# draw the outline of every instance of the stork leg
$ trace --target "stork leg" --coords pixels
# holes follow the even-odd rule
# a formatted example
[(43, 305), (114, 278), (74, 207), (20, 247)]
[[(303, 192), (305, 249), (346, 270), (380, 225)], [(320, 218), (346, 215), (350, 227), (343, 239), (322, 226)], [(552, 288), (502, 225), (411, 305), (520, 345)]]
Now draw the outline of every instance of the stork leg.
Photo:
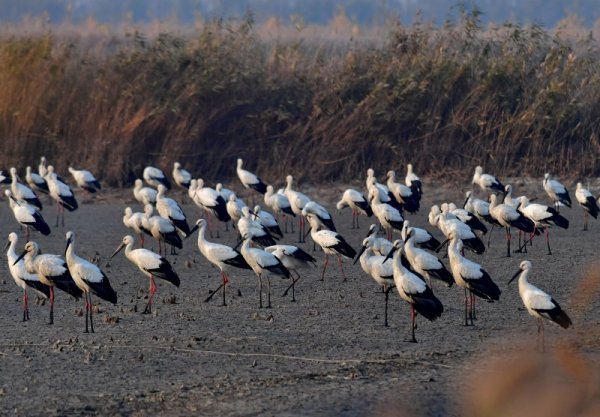
[(52, 286), (50, 286), (50, 300), (49, 298), (50, 304), (50, 312), (48, 325), (52, 325), (54, 321), (53, 318), (54, 296), (54, 287)]
[[(292, 284), (289, 285), (282, 295), (282, 297), (288, 296), (287, 295), (290, 289), (292, 290), (292, 302), (294, 302), (296, 301), (295, 296), (295, 284), (300, 278), (300, 276), (298, 272), (296, 270), (296, 274), (297, 276), (295, 279), (292, 274)], [(292, 271), (289, 272), (292, 273)]]
[(298, 220), (298, 243), (302, 243), (303, 241), (303, 226), (302, 228), (303, 221), (303, 217), (301, 214)]
[(465, 316), (465, 326), (469, 326), (469, 296), (468, 291), (465, 287), (464, 292), (464, 296)]
[(56, 211), (56, 220), (55, 227), (57, 227), (59, 226), (59, 222), (60, 210), (61, 204), (57, 204)]
[(343, 268), (343, 262), (341, 258), (342, 257), (338, 255), (337, 258), (339, 267), (344, 277), (343, 282), (347, 281), (347, 278)]
[(228, 278), (224, 271), (221, 272), (222, 278), (222, 306), (226, 306), (226, 287), (228, 282)]
[(91, 333), (95, 333), (93, 323), (93, 306), (90, 293), (87, 293), (88, 303), (89, 307), (89, 311), (90, 329)]
[(87, 292), (84, 292), (84, 296), (85, 316), (85, 328), (84, 333), (89, 333), (88, 327), (89, 313), (89, 305), (88, 301)]
[(149, 297), (149, 298), (148, 302), (145, 307), (145, 308), (142, 313), (143, 314), (150, 314), (151, 312), (151, 306), (153, 301), (154, 293), (155, 295), (157, 288), (153, 277), (151, 274), (150, 278)]
[(416, 323), (415, 324), (416, 315), (413, 304), (411, 304), (411, 329), (412, 337), (410, 341), (410, 342), (415, 343), (417, 343), (417, 341), (415, 337), (415, 333)]
[(548, 255), (552, 255), (552, 254), (549, 241), (549, 231), (546, 227), (545, 233), (547, 245), (548, 251)]
[(495, 228), (495, 225), (492, 224), (490, 231), (488, 235), (488, 240), (487, 245), (488, 249), (490, 248), (491, 236), (492, 233)]
[(267, 279), (268, 292), (267, 297), (267, 308), (270, 309), (272, 308), (271, 301), (271, 280), (269, 275), (268, 274)]
[(209, 302), (218, 291), (223, 288), (223, 283), (213, 291), (209, 291), (210, 293), (210, 295), (203, 301), (205, 302)]
[(477, 320), (475, 310), (475, 295), (470, 290), (470, 294), (471, 312), (470, 316), (471, 320), (471, 325), (474, 325), (473, 320)]
[(144, 248), (144, 235), (142, 232), (139, 236), (140, 243), (142, 248)]
[(328, 256), (326, 253), (325, 257), (323, 269), (322, 274), (321, 281), (324, 281), (324, 277), (325, 273), (328, 263)]
[(261, 274), (258, 274), (259, 282), (259, 308), (263, 308), (262, 297), (262, 279)]
[(385, 327), (389, 327), (388, 322), (388, 309), (389, 291), (394, 287), (390, 285), (387, 289), (384, 290), (385, 298), (384, 320), (384, 325)]
[(510, 228), (508, 227), (506, 227), (506, 232), (507, 250), (507, 257), (511, 257), (510, 248), (510, 242), (512, 237), (511, 235)]
[(356, 214), (356, 229), (360, 229), (359, 220), (360, 214), (358, 211)]
[(24, 322), (29, 320), (29, 315), (28, 300), (28, 296), (27, 291), (28, 290), (24, 289), (23, 298), (23, 320)]

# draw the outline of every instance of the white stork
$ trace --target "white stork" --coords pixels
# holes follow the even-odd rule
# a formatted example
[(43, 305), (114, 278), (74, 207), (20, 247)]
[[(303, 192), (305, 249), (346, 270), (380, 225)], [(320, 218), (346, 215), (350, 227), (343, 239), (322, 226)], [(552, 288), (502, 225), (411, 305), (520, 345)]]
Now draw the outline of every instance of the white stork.
[(395, 171), (391, 170), (387, 172), (387, 186), (389, 190), (392, 194), (397, 202), (401, 204), (403, 209), (410, 213), (416, 213), (420, 207), (418, 195), (413, 192), (410, 187), (395, 181), (396, 177)]
[[(477, 235), (473, 231), (470, 227), (456, 218), (448, 218), (452, 214), (448, 212), (449, 206), (444, 206), (445, 210), (441, 211), (439, 206), (435, 205), (431, 207), (429, 215), (429, 223), (433, 226), (437, 226), (447, 239), (450, 229), (455, 227), (459, 234), (459, 238), (463, 241), (465, 247), (477, 254), (481, 254), (485, 252), (485, 245)], [(444, 244), (443, 242), (436, 250), (439, 250)]]
[(417, 241), (415, 241), (416, 235), (415, 230), (411, 227), (407, 229), (404, 246), (404, 252), (413, 270), (422, 276), (428, 278), (430, 287), (432, 287), (431, 280), (434, 279), (441, 281), (448, 287), (450, 287), (454, 284), (454, 280), (452, 274), (441, 261), (434, 255), (426, 251), (415, 246)]
[(448, 257), (452, 274), (457, 285), (464, 289), (465, 295), (465, 326), (469, 326), (469, 318), (471, 326), (475, 317), (475, 295), (489, 302), (498, 301), (501, 293), (500, 289), (492, 280), (488, 272), (483, 269), (480, 265), (466, 258), (462, 254), (463, 243), (458, 231), (454, 225), (451, 225), (448, 235)]
[(242, 216), (237, 224), (237, 228), (240, 235), (240, 241), (238, 244), (243, 240), (249, 238), (254, 242), (264, 247), (275, 245), (276, 241), (267, 228), (256, 220), (252, 219), (254, 213), (247, 207), (242, 207)]
[(41, 176), (36, 173), (32, 172), (31, 167), (27, 165), (26, 170), (26, 174), (25, 178), (27, 183), (32, 190), (41, 192), (45, 194), (49, 194), (49, 191), (47, 181)]
[(511, 206), (498, 202), (498, 198), (494, 193), (490, 197), (490, 214), (501, 226), (505, 228), (506, 233), (507, 251), (507, 257), (511, 257), (510, 246), (512, 235), (509, 228), (515, 227), (527, 234), (535, 233), (535, 224), (528, 218)]
[(336, 231), (336, 228), (332, 219), (332, 216), (326, 208), (314, 201), (308, 201), (304, 206), (302, 210), (302, 215), (306, 217), (307, 214), (310, 213), (314, 214), (321, 224), (322, 228), (325, 228), (329, 230)]
[[(295, 284), (300, 278), (299, 270), (309, 267), (316, 266), (316, 259), (302, 249), (292, 245), (279, 245), (273, 245), (265, 248), (265, 251), (271, 253), (278, 258), (289, 271), (292, 276), (292, 284), (290, 284), (283, 294), (282, 297), (286, 296), (290, 289), (292, 290), (292, 302), (296, 302), (295, 295)], [(296, 274), (295, 279), (292, 274), (292, 273)]]
[(542, 352), (544, 349), (544, 327), (543, 318), (557, 324), (565, 329), (572, 325), (572, 321), (566, 313), (556, 301), (551, 296), (530, 283), (528, 280), (532, 265), (530, 261), (525, 260), (520, 263), (520, 268), (510, 280), (509, 284), (518, 277), (519, 293), (522, 300), (529, 314), (537, 319), (538, 325), (538, 332), (537, 344), (539, 350), (540, 338), (541, 333), (541, 338)]
[(153, 188), (143, 186), (143, 181), (140, 179), (136, 179), (133, 191), (134, 198), (143, 205), (150, 204), (155, 205), (156, 201), (157, 190)]
[(131, 235), (126, 235), (123, 239), (122, 243), (111, 256), (111, 259), (125, 247), (125, 255), (129, 261), (138, 267), (150, 280), (149, 295), (149, 299), (142, 314), (150, 314), (153, 298), (157, 291), (157, 289), (154, 277), (160, 278), (169, 282), (179, 288), (180, 282), (180, 278), (167, 260), (154, 252), (143, 248), (133, 249), (134, 239)]
[(47, 175), (48, 171), (47, 166), (47, 161), (45, 157), (43, 156), (41, 156), (39, 165), (38, 166), (38, 175), (45, 179)]
[(85, 302), (86, 316), (85, 333), (88, 333), (88, 315), (91, 333), (94, 333), (93, 320), (93, 311), (91, 297), (91, 292), (100, 298), (113, 304), (117, 304), (117, 295), (104, 272), (96, 265), (78, 256), (75, 252), (75, 235), (71, 230), (66, 233), (67, 247), (65, 257), (70, 273), (75, 283), (83, 293)]
[(144, 244), (144, 234), (148, 234), (151, 235), (149, 230), (146, 230), (143, 225), (144, 217), (144, 213), (136, 212), (134, 213), (131, 207), (126, 207), (124, 211), (123, 224), (128, 228), (132, 229), (139, 238), (140, 240), (140, 244), (143, 248)]
[[(566, 229), (569, 227), (569, 221), (558, 213), (558, 211), (550, 207), (541, 204), (533, 203), (529, 203), (529, 199), (525, 196), (521, 196), (519, 210), (523, 215), (532, 221), (535, 226), (534, 232), (537, 230), (544, 230), (547, 242), (548, 254), (552, 255), (549, 242), (549, 228), (553, 225)], [(523, 246), (519, 248), (519, 251), (526, 247), (527, 241)], [(532, 239), (534, 234), (532, 233)]]
[[(415, 244), (420, 247), (431, 250), (436, 250), (440, 246), (440, 242), (430, 233), (425, 229), (420, 228), (412, 226), (408, 220), (404, 220), (403, 227), (401, 233), (402, 240), (406, 241), (407, 239), (408, 229), (411, 228), (412, 238)], [(391, 241), (390, 244), (391, 247)]]
[(189, 171), (182, 168), (180, 162), (175, 162), (174, 167), (172, 172), (172, 176), (175, 183), (182, 188), (189, 189), (192, 177)]
[(279, 236), (279, 238), (283, 238), (283, 234), (279, 225), (277, 221), (274, 216), (270, 213), (266, 211), (261, 209), (260, 205), (256, 205), (253, 210), (254, 216), (254, 220), (258, 221), (262, 225), (273, 235)]
[(385, 238), (377, 237), (378, 231), (378, 226), (375, 224), (371, 224), (367, 233), (365, 237), (372, 237), (371, 247), (373, 251), (376, 255), (386, 256), (391, 250), (393, 246), (392, 242)]
[(421, 199), (423, 193), (422, 188), (422, 184), (420, 178), (414, 173), (413, 169), (413, 165), (409, 163), (407, 166), (407, 172), (405, 178), (405, 182), (406, 186), (410, 187), (413, 192)]
[(481, 189), (485, 191), (489, 191), (493, 193), (504, 193), (504, 186), (497, 177), (489, 174), (483, 173), (483, 169), (480, 165), (475, 168), (475, 172), (472, 179), (472, 184), (478, 185)]
[(243, 164), (243, 160), (240, 158), (238, 158), (236, 171), (239, 179), (243, 186), (248, 189), (251, 188), (260, 193), (261, 194), (265, 194), (266, 190), (266, 184), (256, 175), (242, 168)]
[(374, 214), (365, 196), (360, 192), (354, 189), (350, 188), (344, 191), (340, 200), (337, 202), (336, 207), (339, 211), (346, 207), (350, 207), (352, 211), (352, 229), (360, 229), (359, 225), (358, 216), (361, 214), (370, 217)]
[(250, 235), (245, 238), (241, 247), (241, 254), (252, 269), (259, 279), (259, 308), (263, 308), (262, 297), (262, 276), (267, 274), (268, 284), (268, 301), (267, 308), (271, 308), (271, 287), (270, 274), (281, 276), (286, 278), (290, 278), (290, 272), (276, 256), (262, 249), (249, 247), (252, 236)]
[(380, 200), (380, 194), (375, 186), (369, 190), (369, 200), (374, 214), (377, 218), (382, 226), (387, 232), (387, 237), (390, 241), (394, 230), (401, 232), (404, 220), (399, 210), (388, 203), (385, 203)]
[(555, 209), (558, 211), (561, 204), (562, 204), (570, 208), (571, 206), (571, 201), (570, 196), (568, 191), (564, 185), (558, 181), (550, 178), (550, 173), (544, 174), (543, 187), (546, 192), (555, 205)]
[[(193, 197), (194, 203), (202, 209), (208, 215), (207, 218), (209, 231), (212, 238), (211, 221), (211, 216), (215, 217), (220, 221), (227, 223), (231, 218), (227, 210), (227, 204), (219, 192), (214, 189), (209, 187), (205, 187), (203, 179), (196, 179), (194, 185), (189, 189), (194, 188)], [(217, 237), (219, 237), (219, 230), (217, 226)]]
[(237, 224), (243, 215), (242, 210), (245, 207), (247, 207), (246, 203), (241, 199), (237, 197), (238, 196), (234, 193), (229, 196), (228, 202), (227, 200), (226, 205), (226, 210), (231, 219), (231, 220), (234, 225)]
[(311, 199), (303, 193), (296, 191), (292, 188), (293, 184), (293, 175), (287, 175), (286, 180), (286, 187), (284, 193), (288, 199), (290, 203), (291, 208), (294, 214), (299, 216), (298, 233), (299, 231), (298, 237), (299, 235), (298, 242), (300, 243), (304, 242), (305, 228), (305, 220), (302, 211), (304, 207)]
[(77, 170), (71, 167), (68, 167), (68, 170), (72, 175), (75, 181), (79, 187), (86, 191), (90, 193), (95, 193), (101, 189), (101, 184), (94, 176), (90, 171), (84, 170)]
[(166, 188), (163, 184), (159, 184), (156, 199), (156, 208), (161, 217), (170, 220), (181, 233), (185, 236), (189, 236), (190, 230), (185, 213), (176, 201), (170, 198), (165, 196)]
[(248, 264), (240, 253), (231, 247), (206, 240), (205, 233), (207, 226), (207, 222), (203, 219), (199, 219), (194, 227), (191, 231), (191, 233), (199, 229), (197, 244), (201, 253), (209, 262), (217, 267), (221, 272), (222, 284), (215, 290), (210, 292), (210, 296), (204, 301), (209, 302), (217, 292), (222, 288), (222, 305), (226, 306), (226, 287), (229, 281), (227, 271), (233, 267), (243, 269), (251, 269)]
[(56, 228), (59, 224), (59, 217), (61, 218), (63, 228), (64, 226), (64, 208), (72, 212), (78, 209), (78, 204), (73, 192), (69, 186), (59, 179), (58, 175), (54, 172), (54, 168), (51, 164), (48, 168), (46, 179), (48, 183), (49, 190), (49, 194), (57, 203), (57, 209)]
[(582, 183), (578, 182), (575, 195), (578, 202), (582, 208), (584, 212), (584, 225), (583, 230), (586, 231), (588, 230), (588, 216), (591, 215), (595, 219), (597, 219), (600, 209), (597, 201), (594, 197), (591, 192), (583, 187)]
[(30, 273), (36, 273), (41, 283), (50, 287), (49, 292), (50, 309), (49, 324), (54, 324), (54, 318), (53, 309), (54, 305), (54, 286), (71, 295), (77, 299), (81, 298), (82, 292), (74, 281), (70, 273), (66, 262), (63, 257), (51, 254), (40, 254), (40, 250), (38, 244), (32, 241), (26, 243), (24, 251), (20, 255), (13, 263), (15, 265), (24, 258), (26, 270)]
[(309, 212), (306, 217), (311, 227), (310, 233), (314, 242), (320, 246), (325, 254), (325, 258), (324, 263), (321, 280), (322, 282), (324, 280), (324, 276), (328, 263), (328, 256), (333, 255), (337, 256), (339, 266), (346, 282), (347, 278), (342, 265), (342, 256), (351, 259), (356, 256), (356, 252), (346, 241), (341, 235), (336, 232), (329, 230), (319, 230), (320, 223), (315, 214)]
[(403, 266), (400, 260), (403, 244), (401, 240), (395, 240), (393, 250), (386, 256), (386, 260), (393, 256), (393, 274), (395, 286), (398, 292), (400, 297), (411, 305), (411, 331), (412, 335), (411, 342), (416, 343), (415, 333), (416, 325), (416, 313), (420, 314), (431, 322), (440, 317), (443, 312), (443, 305), (423, 280)]
[(36, 274), (27, 272), (23, 259), (16, 262), (18, 256), (17, 255), (15, 250), (18, 242), (18, 237), (16, 233), (10, 233), (8, 237), (8, 242), (4, 249), (7, 250), (8, 265), (11, 275), (17, 286), (19, 286), (23, 291), (23, 321), (29, 321), (29, 316), (28, 287), (33, 289), (40, 295), (47, 299), (50, 297), (50, 287), (40, 282), (39, 278)]
[(29, 240), (29, 232), (30, 228), (35, 230), (46, 236), (50, 234), (50, 228), (43, 218), (41, 214), (37, 209), (37, 208), (23, 201), (17, 201), (12, 194), (10, 190), (5, 190), (5, 194), (8, 198), (9, 203), (15, 219), (21, 226), (25, 227), (26, 233), (26, 240)]
[[(267, 190), (264, 196), (264, 201), (267, 206), (277, 214), (281, 216), (282, 220), (284, 223), (285, 232), (287, 233), (287, 216), (295, 217), (296, 215), (292, 210), (290, 202), (288, 198), (285, 194), (275, 193), (272, 185), (267, 185)], [(291, 223), (293, 233), (293, 220)]]
[[(174, 246), (181, 250), (183, 247), (183, 243), (176, 227), (171, 221), (161, 216), (152, 216), (153, 212), (153, 206), (149, 204), (144, 206), (144, 213), (142, 217), (142, 230), (148, 233), (158, 242), (159, 248), (159, 254), (166, 256), (166, 244), (171, 245), (171, 254), (175, 255)], [(163, 250), (161, 250), (161, 241), (163, 244)]]
[(17, 200), (24, 201), (33, 206), (37, 207), (38, 209), (42, 209), (42, 204), (38, 197), (32, 189), (25, 185), (20, 182), (18, 177), (16, 168), (10, 167), (10, 172), (12, 179), (11, 186), (11, 190), (13, 195)]
[(158, 168), (150, 166), (146, 166), (143, 172), (143, 177), (147, 184), (153, 187), (158, 188), (159, 185), (163, 185), (167, 190), (170, 189), (170, 183), (168, 179), (163, 172), (163, 171)]

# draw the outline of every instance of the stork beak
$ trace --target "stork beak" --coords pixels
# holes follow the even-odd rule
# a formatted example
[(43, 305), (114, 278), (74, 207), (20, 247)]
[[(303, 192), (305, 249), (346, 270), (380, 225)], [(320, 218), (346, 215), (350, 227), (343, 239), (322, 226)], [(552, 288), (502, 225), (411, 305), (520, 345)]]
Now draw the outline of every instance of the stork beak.
[(10, 245), (10, 241), (7, 241), (7, 242), (3, 249), (3, 252), (7, 250)]
[(389, 259), (393, 257), (394, 252), (398, 249), (394, 246), (387, 255), (382, 263), (384, 263)]
[(307, 236), (311, 233), (312, 228), (309, 228), (305, 234), (304, 236), (304, 240), (305, 240)]
[(185, 237), (186, 239), (190, 236), (197, 230), (199, 229), (199, 225), (196, 224), (190, 231), (188, 235)]
[(466, 197), (463, 203), (462, 207), (465, 208), (466, 204), (468, 201), (470, 197), (471, 196), (467, 197)]
[(356, 264), (360, 257), (364, 252), (366, 250), (366, 246), (364, 245), (363, 245), (358, 253), (355, 258), (353, 264)]
[(520, 268), (513, 276), (509, 281), (507, 285), (508, 286), (513, 281), (521, 274), (522, 270)]
[(376, 228), (370, 229), (372, 228), (370, 228), (367, 233), (365, 237), (368, 237), (375, 233)]
[(450, 239), (447, 239), (443, 241), (438, 247), (439, 248), (436, 248), (435, 252), (438, 253), (439, 253), (440, 250), (448, 243)]
[(111, 259), (115, 256), (126, 246), (125, 243), (122, 243), (115, 251), (111, 256)]
[(18, 200), (17, 201), (13, 195), (10, 195), (10, 199), (14, 201), (18, 206), (22, 206), (21, 205)]
[(15, 261), (14, 260), (13, 266), (17, 264), (20, 260), (24, 258), (24, 257), (27, 253), (27, 250), (26, 250), (24, 251), (23, 251)]
[(70, 244), (71, 244), (71, 239), (69, 239), (71, 238), (67, 239), (66, 243), (65, 252), (65, 256)]

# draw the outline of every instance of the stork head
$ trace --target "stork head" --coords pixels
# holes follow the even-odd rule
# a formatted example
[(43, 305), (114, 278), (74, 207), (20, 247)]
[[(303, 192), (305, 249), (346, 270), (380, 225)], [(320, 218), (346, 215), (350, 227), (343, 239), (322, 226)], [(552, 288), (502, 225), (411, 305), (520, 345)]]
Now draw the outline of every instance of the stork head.
[(475, 174), (480, 175), (483, 173), (483, 168), (480, 166), (476, 166), (475, 170)]
[(369, 236), (363, 240), (361, 249), (360, 250), (355, 257), (354, 261), (354, 265), (359, 260), (361, 256), (366, 250), (368, 248), (372, 247), (374, 242), (373, 241), (373, 237)]
[(238, 158), (237, 161), (237, 168), (240, 169), (242, 168), (243, 164), (243, 160), (240, 158)]
[(509, 281), (507, 285), (508, 285), (518, 277), (522, 272), (530, 270), (532, 266), (531, 262), (527, 260), (523, 260), (520, 264), (519, 270), (515, 273)]
[(401, 253), (403, 248), (404, 242), (398, 239), (393, 242), (393, 246), (392, 248), (385, 258), (383, 262), (385, 263), (386, 261), (394, 256), (394, 253), (398, 252)]
[(407, 166), (407, 173), (413, 173), (413, 165), (410, 163), (408, 163)]
[(181, 168), (181, 164), (178, 162), (174, 162), (174, 167), (177, 171), (178, 170)]

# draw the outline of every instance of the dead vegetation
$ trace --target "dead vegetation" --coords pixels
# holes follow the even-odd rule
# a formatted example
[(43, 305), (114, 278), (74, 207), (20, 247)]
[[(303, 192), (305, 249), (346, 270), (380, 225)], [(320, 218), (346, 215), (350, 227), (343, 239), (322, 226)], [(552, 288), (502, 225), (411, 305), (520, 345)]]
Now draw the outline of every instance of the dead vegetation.
[(96, 30), (94, 36), (61, 31), (4, 36), (0, 41), (0, 137), (4, 138), (0, 166), (35, 164), (42, 153), (62, 170), (70, 163), (92, 170), (109, 185), (129, 184), (151, 162), (169, 171), (176, 159), (205, 179), (222, 179), (234, 175), (234, 159), (242, 154), (269, 183), (292, 171), (302, 179), (315, 182), (352, 178), (369, 166), (402, 167), (410, 160), (422, 175), (442, 176), (480, 163), (499, 175), (539, 176), (546, 171), (574, 176), (600, 175), (596, 160), (599, 152), (600, 80), (598, 45), (591, 37), (565, 38), (535, 26), (522, 27), (511, 23), (483, 30), (477, 10), (463, 13), (462, 18), (439, 29), (418, 22), (409, 27), (394, 25), (384, 41), (302, 40), (302, 34), (282, 40), (259, 35), (251, 16), (241, 23), (210, 22), (182, 36), (165, 33), (149, 36), (137, 30), (124, 37)]

